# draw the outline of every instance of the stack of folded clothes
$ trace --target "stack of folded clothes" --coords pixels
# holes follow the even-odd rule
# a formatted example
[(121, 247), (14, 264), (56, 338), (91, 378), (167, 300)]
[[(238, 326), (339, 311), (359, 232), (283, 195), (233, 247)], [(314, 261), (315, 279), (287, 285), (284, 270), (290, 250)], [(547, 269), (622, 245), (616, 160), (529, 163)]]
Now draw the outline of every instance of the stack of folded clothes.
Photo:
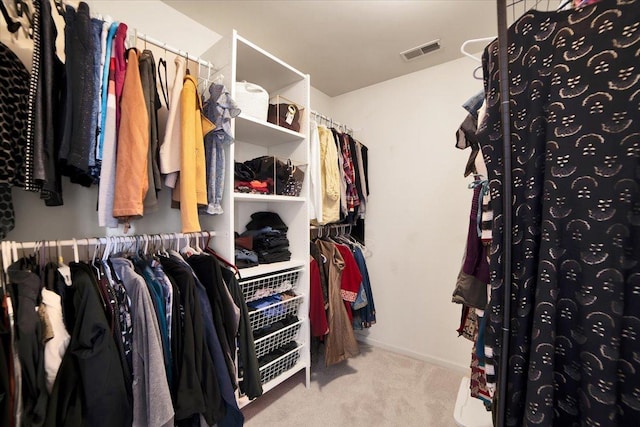
[(240, 235), (236, 237), (236, 265), (240, 268), (253, 266), (257, 263), (264, 264), (286, 261), (291, 260), (291, 253), (289, 250), (289, 241), (286, 234), (288, 229), (277, 213), (271, 212), (257, 212), (251, 215), (252, 220), (246, 226), (247, 230)]

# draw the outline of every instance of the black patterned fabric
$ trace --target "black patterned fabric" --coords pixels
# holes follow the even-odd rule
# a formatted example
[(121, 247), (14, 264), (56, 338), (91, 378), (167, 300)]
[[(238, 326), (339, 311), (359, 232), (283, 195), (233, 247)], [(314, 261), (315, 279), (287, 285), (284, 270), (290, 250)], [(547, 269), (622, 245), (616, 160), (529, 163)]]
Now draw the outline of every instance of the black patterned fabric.
[[(509, 359), (497, 361), (508, 364), (506, 426), (640, 426), (640, 22), (640, 0), (606, 0), (576, 10), (556, 12), (528, 12), (509, 28), (509, 64), (512, 149), (513, 227), (511, 297)], [(503, 257), (503, 160), (498, 73), (497, 42), (488, 46), (483, 59), (488, 112), (478, 132), (489, 173), (491, 197), (495, 215), (491, 261), (492, 296), (488, 312), (487, 343), (493, 347), (496, 358), (500, 355), (504, 288)]]
[(0, 239), (5, 238), (8, 232), (15, 227), (15, 216), (13, 208), (11, 192), (12, 186), (24, 186), (24, 164), (28, 118), (29, 73), (16, 55), (5, 45), (0, 42), (0, 97)]

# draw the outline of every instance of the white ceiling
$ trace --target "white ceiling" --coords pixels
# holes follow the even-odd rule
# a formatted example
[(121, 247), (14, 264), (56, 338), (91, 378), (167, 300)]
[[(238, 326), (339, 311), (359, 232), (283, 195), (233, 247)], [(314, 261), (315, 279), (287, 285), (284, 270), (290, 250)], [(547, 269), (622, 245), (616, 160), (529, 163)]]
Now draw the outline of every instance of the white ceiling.
[[(496, 0), (451, 0), (391, 1), (347, 0), (323, 1), (302, 0), (294, 1), (211, 1), (163, 0), (166, 4), (219, 34), (228, 35), (234, 28), (243, 36), (300, 70), (311, 75), (311, 85), (329, 95), (334, 96), (461, 57), (460, 46), (466, 40), (496, 35)], [(435, 39), (440, 39), (442, 49), (406, 63), (399, 53)]]

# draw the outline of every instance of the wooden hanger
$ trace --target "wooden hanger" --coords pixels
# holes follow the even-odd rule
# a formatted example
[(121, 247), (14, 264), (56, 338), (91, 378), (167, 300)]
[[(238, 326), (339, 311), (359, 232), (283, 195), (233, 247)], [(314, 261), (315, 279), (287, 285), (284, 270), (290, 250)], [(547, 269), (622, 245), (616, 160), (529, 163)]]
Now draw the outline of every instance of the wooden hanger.
[(211, 238), (211, 233), (208, 231), (206, 231), (207, 235), (207, 240), (204, 246), (204, 251), (209, 254), (214, 256), (217, 260), (221, 262), (228, 267), (232, 269), (239, 279), (241, 278), (239, 270), (237, 266), (224, 258), (215, 252), (209, 245)]

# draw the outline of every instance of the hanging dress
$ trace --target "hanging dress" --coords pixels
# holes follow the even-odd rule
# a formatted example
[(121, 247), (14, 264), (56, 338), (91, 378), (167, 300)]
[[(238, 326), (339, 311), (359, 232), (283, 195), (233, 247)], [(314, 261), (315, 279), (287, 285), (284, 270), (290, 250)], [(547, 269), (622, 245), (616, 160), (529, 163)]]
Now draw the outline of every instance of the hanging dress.
[(329, 331), (326, 338), (325, 363), (327, 366), (338, 363), (350, 357), (353, 357), (359, 354), (359, 350), (355, 335), (342, 298), (341, 291), (341, 279), (345, 264), (341, 255), (334, 243), (321, 240), (316, 241), (320, 251), (327, 259), (329, 296), (329, 313), (328, 317)]
[(509, 28), (509, 60), (512, 148), (513, 227), (511, 295), (511, 313), (503, 313), (504, 282), (503, 271), (503, 157), (500, 109), (498, 51), (496, 42), (487, 47), (483, 59), (488, 112), (478, 132), (488, 171), (494, 219), (490, 268), (492, 289), (487, 322), (487, 341), (498, 358), (502, 344), (502, 316), (509, 316), (511, 329), (508, 360), (497, 360), (508, 364), (506, 384), (506, 426), (637, 425), (640, 418), (640, 314), (640, 118), (640, 83), (638, 53), (640, 46), (640, 1), (605, 0), (571, 11), (549, 12), (529, 11)]

